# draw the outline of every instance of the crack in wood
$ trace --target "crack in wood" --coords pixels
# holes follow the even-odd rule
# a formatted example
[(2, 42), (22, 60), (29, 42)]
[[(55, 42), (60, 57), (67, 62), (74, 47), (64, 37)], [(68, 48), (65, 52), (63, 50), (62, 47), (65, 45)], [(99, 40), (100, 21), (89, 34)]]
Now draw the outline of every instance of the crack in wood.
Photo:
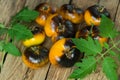
[(120, 0), (119, 1), (119, 2), (118, 2), (116, 10), (114, 19), (112, 20), (115, 21), (116, 20), (118, 11), (119, 5), (120, 7)]
[(27, 80), (29, 77), (29, 73), (31, 72), (29, 68), (28, 67), (24, 75), (23, 80)]
[(47, 80), (48, 74), (50, 70), (51, 64), (50, 64), (47, 71), (45, 78), (45, 80)]

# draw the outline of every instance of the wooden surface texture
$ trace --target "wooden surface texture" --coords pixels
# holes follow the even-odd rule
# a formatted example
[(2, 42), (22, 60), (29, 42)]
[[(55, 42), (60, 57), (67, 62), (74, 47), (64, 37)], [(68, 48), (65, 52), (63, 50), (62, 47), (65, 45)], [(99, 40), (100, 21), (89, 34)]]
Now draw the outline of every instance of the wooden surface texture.
[[(39, 68), (41, 69), (33, 70), (25, 66), (21, 59), (21, 57), (15, 57), (11, 55), (8, 54), (6, 57), (6, 59), (3, 67), (0, 74), (0, 80), (67, 80), (68, 76), (70, 75), (73, 70), (73, 68), (64, 68), (56, 67), (52, 65), (49, 63), (43, 67)], [(27, 6), (32, 9), (34, 9), (39, 3), (47, 1), (48, 3), (49, 1), (51, 5), (59, 6), (65, 3), (67, 3), (70, 1), (68, 0), (0, 0), (0, 23), (4, 23), (4, 24), (8, 25), (11, 18), (13, 16), (23, 8), (23, 7)], [(115, 25), (116, 25), (118, 30), (120, 30), (120, 0), (73, 0), (73, 4), (77, 4), (75, 5), (85, 10), (88, 7), (94, 4), (98, 3), (105, 6), (107, 8), (111, 15), (112, 20), (115, 21)], [(85, 78), (82, 80), (107, 80), (106, 78), (102, 72), (100, 67), (98, 67), (98, 69), (96, 71), (89, 75)], [(18, 45), (20, 48), (22, 52), (24, 49), (22, 46), (21, 48), (21, 44), (18, 44)], [(0, 52), (0, 60), (1, 62), (2, 55)], [(119, 40), (120, 39), (119, 35), (118, 38), (115, 40)], [(49, 46), (49, 44), (47, 44), (45, 45)], [(120, 70), (118, 70), (118, 74), (119, 72)]]

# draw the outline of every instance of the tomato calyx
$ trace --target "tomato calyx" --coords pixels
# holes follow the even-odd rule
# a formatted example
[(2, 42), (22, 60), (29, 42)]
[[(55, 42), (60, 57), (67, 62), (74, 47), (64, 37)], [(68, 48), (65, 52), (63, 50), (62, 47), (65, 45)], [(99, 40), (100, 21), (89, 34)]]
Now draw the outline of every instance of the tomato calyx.
[(93, 26), (86, 26), (81, 29), (77, 31), (76, 36), (77, 38), (81, 38), (79, 37), (83, 38), (87, 38), (88, 36), (92, 36), (93, 37), (99, 35), (100, 31), (99, 32), (99, 27), (95, 26), (91, 27)]
[(66, 50), (64, 52), (66, 56), (68, 59), (72, 59), (74, 56), (74, 54), (73, 54), (75, 50), (75, 46), (71, 47), (73, 48), (67, 47), (66, 46)]
[[(34, 46), (27, 48), (25, 51), (24, 55), (27, 57), (29, 58), (27, 59), (32, 58), (35, 60), (39, 60), (36, 62), (38, 62), (42, 61), (39, 59), (42, 59), (42, 56), (44, 58), (48, 56), (48, 50), (46, 48), (38, 46)], [(31, 61), (31, 60), (30, 59), (30, 61)]]
[(102, 14), (103, 14), (108, 17), (110, 17), (110, 14), (104, 6), (100, 5), (94, 5), (90, 7), (86, 10), (89, 10), (92, 15), (96, 18), (100, 18)]
[(43, 31), (43, 29), (39, 27), (34, 27), (32, 31), (32, 32), (34, 35), (38, 33), (42, 33)]
[(40, 12), (45, 13), (49, 13), (51, 9), (51, 8), (49, 4), (45, 2), (46, 3), (42, 3), (38, 5), (35, 9)]
[(62, 5), (61, 9), (65, 11), (67, 11), (71, 13), (73, 13), (74, 6), (69, 4), (65, 4), (63, 5)]
[(56, 30), (56, 32), (57, 34), (52, 36), (52, 38), (53, 42), (54, 42), (60, 39), (65, 38), (74, 38), (75, 36), (75, 29), (72, 23), (73, 22), (67, 21), (69, 20), (64, 20), (64, 22), (62, 24), (60, 23)]
[(58, 32), (58, 33), (66, 31), (65, 30), (65, 26), (60, 23), (59, 24), (59, 25), (56, 31)]

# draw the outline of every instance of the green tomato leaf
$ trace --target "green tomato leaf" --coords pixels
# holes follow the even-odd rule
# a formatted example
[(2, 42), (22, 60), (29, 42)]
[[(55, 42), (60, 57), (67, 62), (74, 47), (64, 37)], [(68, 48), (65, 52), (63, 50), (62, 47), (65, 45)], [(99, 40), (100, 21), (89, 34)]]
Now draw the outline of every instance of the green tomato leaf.
[(0, 23), (0, 36), (5, 33), (7, 33), (8, 29), (4, 27), (6, 26)]
[(8, 32), (8, 29), (6, 28), (0, 28), (0, 35), (2, 35)]
[(27, 27), (23, 25), (19, 24), (14, 24), (12, 28), (10, 29), (9, 29), (8, 33), (12, 39), (21, 40), (23, 40), (33, 37), (33, 35), (31, 31), (32, 30), (27, 29)]
[(75, 38), (71, 40), (73, 40), (73, 44), (74, 42), (76, 46), (81, 52), (83, 52), (87, 55), (97, 55), (97, 54), (102, 52), (102, 48), (98, 40), (94, 40), (90, 37), (88, 37), (86, 41), (86, 39), (82, 39), (82, 38), (79, 39)]
[(1, 23), (0, 24), (0, 28), (5, 28), (5, 25)]
[(26, 7), (25, 8), (21, 10), (18, 14), (15, 14), (17, 15), (13, 17), (13, 21), (16, 20), (28, 22), (30, 22), (34, 20), (35, 20), (35, 19), (39, 14), (40, 13), (34, 10), (31, 10)]
[(78, 79), (79, 78), (83, 78), (87, 75), (89, 74), (96, 69), (96, 59), (93, 57), (89, 56), (88, 58), (85, 58), (81, 61), (83, 62), (79, 62), (74, 65), (79, 68), (76, 68), (73, 72), (69, 77), (69, 78), (73, 78)]
[(118, 56), (118, 60), (120, 61), (120, 53)]
[(4, 50), (10, 54), (14, 55), (15, 56), (21, 56), (21, 54), (19, 50), (18, 51), (18, 47), (17, 49), (15, 45), (11, 43), (8, 43), (3, 46)]
[(117, 66), (115, 62), (112, 58), (108, 57), (104, 58), (102, 65), (102, 69), (105, 74), (109, 80), (118, 80), (118, 77), (116, 69), (117, 69)]
[(100, 35), (103, 37), (109, 37), (113, 38), (116, 37), (116, 36), (118, 33), (114, 27), (114, 22), (108, 18), (104, 15), (102, 15), (102, 17), (101, 22), (99, 27), (100, 29)]
[(0, 43), (0, 51), (3, 51), (3, 47), (5, 43), (5, 41), (1, 40)]
[(104, 43), (104, 48), (109, 49), (109, 47), (108, 43)]
[(116, 56), (116, 53), (112, 50), (111, 49), (108, 53), (113, 56)]

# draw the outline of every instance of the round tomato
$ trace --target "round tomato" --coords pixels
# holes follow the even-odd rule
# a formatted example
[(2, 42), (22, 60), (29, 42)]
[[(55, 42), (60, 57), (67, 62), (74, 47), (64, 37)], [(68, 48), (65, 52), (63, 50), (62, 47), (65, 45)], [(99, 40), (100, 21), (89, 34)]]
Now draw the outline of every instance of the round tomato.
[(93, 26), (86, 26), (76, 32), (76, 38), (82, 38), (87, 39), (88, 36), (90, 36), (94, 39), (99, 40), (100, 44), (103, 46), (104, 43), (108, 41), (108, 38), (102, 37), (98, 34), (100, 34), (99, 27), (95, 26), (91, 27)]
[(63, 17), (64, 18), (71, 21), (72, 23), (77, 24), (81, 23), (82, 22), (84, 17), (83, 16), (83, 10), (79, 8), (74, 7), (74, 5), (70, 4), (66, 4), (62, 5), (59, 11), (59, 12)]
[(45, 32), (48, 37), (51, 37), (53, 42), (54, 42), (62, 38), (71, 38), (75, 37), (75, 28), (72, 22), (68, 20), (63, 19), (63, 17), (62, 16), (58, 14), (55, 14), (48, 17), (44, 30), (45, 28)]
[(49, 59), (51, 63), (51, 64), (65, 67), (70, 67), (74, 65), (77, 61), (81, 61), (81, 60), (83, 57), (83, 53), (80, 52), (76, 47), (70, 38), (69, 39), (67, 38), (63, 38), (59, 40), (55, 43), (54, 44), (51, 48), (50, 51), (49, 55)]
[(103, 14), (108, 17), (110, 18), (110, 14), (104, 6), (98, 5), (94, 5), (89, 7), (87, 7), (89, 8), (85, 10), (84, 17), (85, 21), (87, 25), (94, 25), (99, 26), (101, 21), (101, 15)]
[(47, 13), (48, 15), (51, 10), (52, 9), (49, 3), (45, 2), (46, 3), (40, 3), (36, 8), (36, 10), (40, 12), (41, 13), (42, 12), (43, 13)]
[(29, 39), (23, 41), (23, 45), (27, 47), (34, 46), (34, 45), (38, 45), (44, 42), (45, 38), (45, 34), (42, 28), (36, 27), (35, 28), (32, 32), (33, 32), (33, 37)]
[(37, 69), (46, 64), (46, 62), (47, 64), (49, 60), (48, 57), (48, 53), (49, 53), (48, 49), (44, 48), (46, 47), (36, 46), (32, 46), (26, 49), (25, 50), (23, 54), (22, 55), (22, 59), (25, 64), (26, 65), (31, 68), (33, 69)]
[(40, 13), (39, 15), (35, 20), (38, 25), (39, 23), (39, 25), (44, 27), (48, 16), (47, 14)]
[(74, 38), (75, 36), (75, 28), (71, 21), (67, 20), (65, 20), (61, 26), (58, 26), (57, 31), (57, 35), (53, 35), (52, 37), (52, 41), (55, 42), (60, 39), (65, 38)]

